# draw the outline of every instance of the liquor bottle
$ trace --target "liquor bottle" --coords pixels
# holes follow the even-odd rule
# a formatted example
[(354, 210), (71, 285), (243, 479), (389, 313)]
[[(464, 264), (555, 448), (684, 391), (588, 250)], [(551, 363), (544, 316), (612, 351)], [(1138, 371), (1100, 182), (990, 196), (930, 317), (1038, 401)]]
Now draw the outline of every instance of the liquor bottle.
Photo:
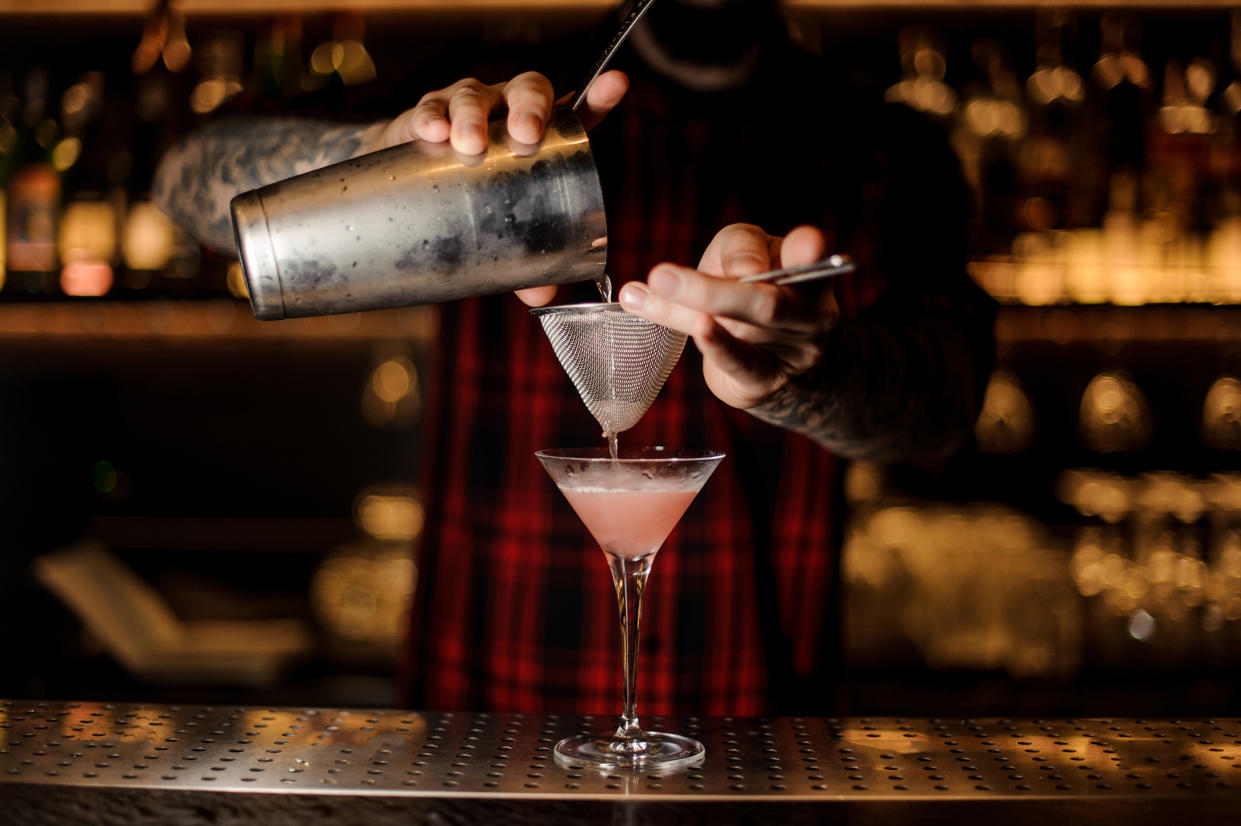
[(67, 88), (61, 99), (61, 122), (64, 135), (53, 151), (52, 165), (62, 174), (63, 206), (58, 237), (58, 248), (61, 264), (59, 282), (64, 294), (72, 296), (103, 296), (112, 288), (117, 245), (117, 206), (109, 191), (107, 168), (109, 146), (104, 134), (101, 114), (105, 109), (106, 80), (103, 72), (85, 72), (78, 81)]
[(7, 248), (7, 183), (10, 163), (17, 148), (18, 134), (15, 124), (18, 120), (19, 101), (13, 89), (13, 75), (10, 71), (0, 74), (0, 293), (3, 289), (7, 272), (6, 260)]
[[(1135, 26), (1125, 18), (1105, 15), (1101, 21), (1101, 46), (1099, 56), (1093, 68), (1094, 78), (1101, 92), (1100, 109), (1098, 122), (1099, 140), (1103, 148), (1110, 188), (1110, 178), (1118, 172), (1140, 176), (1146, 162), (1147, 110), (1147, 91), (1151, 85), (1150, 69), (1132, 43), (1136, 38)], [(1100, 201), (1106, 209), (1106, 197)]]
[(1082, 213), (1084, 195), (1079, 184), (1091, 170), (1091, 164), (1083, 163), (1086, 147), (1082, 139), (1082, 106), (1085, 96), (1085, 85), (1081, 77), (1063, 58), (1064, 35), (1071, 22), (1063, 8), (1040, 11), (1036, 23), (1036, 68), (1027, 81), (1030, 109), (1030, 132), (1018, 155), (1018, 169), (1024, 189), (1019, 221), (1026, 230), (1066, 229), (1085, 225)]
[(976, 159), (979, 194), (979, 206), (976, 228), (977, 247), (989, 254), (1005, 254), (1011, 251), (1019, 229), (1018, 213), (1021, 202), (1017, 166), (1018, 149), (1028, 130), (1028, 117), (1022, 97), (1020, 85), (1007, 57), (995, 40), (979, 39), (973, 42), (971, 50), (976, 76), (965, 88), (963, 105), (960, 110), (959, 144), (971, 146), (970, 152)]
[(289, 100), (304, 95), (303, 75), (306, 70), (302, 52), (303, 21), (298, 15), (285, 15), (272, 20), (263, 36), (256, 38), (254, 60), (254, 79), (250, 85), (257, 99), (255, 103), (258, 108), (264, 108), (268, 105), (284, 108)]
[(122, 249), (126, 270), (123, 281), (125, 289), (134, 294), (148, 296), (159, 295), (168, 296), (192, 294), (199, 289), (201, 257), (198, 247), (152, 203), (150, 188), (158, 160), (169, 143), (181, 113), (175, 105), (177, 87), (171, 75), (158, 68), (136, 78), (135, 106), (129, 156), (127, 209), (122, 236)]
[(52, 153), (60, 128), (48, 111), (49, 76), (45, 69), (33, 69), (26, 75), (16, 145), (7, 162), (6, 189), (6, 292), (29, 296), (45, 296), (56, 292), (57, 253), (56, 248), (57, 222), (62, 182), (52, 163)]
[(1226, 58), (1220, 62), (1226, 67), (1209, 106), (1216, 116), (1218, 126), (1212, 138), (1210, 162), (1212, 195), (1208, 220), (1210, 227), (1206, 255), (1206, 270), (1213, 278), (1213, 299), (1218, 302), (1241, 304), (1241, 10), (1231, 10)]

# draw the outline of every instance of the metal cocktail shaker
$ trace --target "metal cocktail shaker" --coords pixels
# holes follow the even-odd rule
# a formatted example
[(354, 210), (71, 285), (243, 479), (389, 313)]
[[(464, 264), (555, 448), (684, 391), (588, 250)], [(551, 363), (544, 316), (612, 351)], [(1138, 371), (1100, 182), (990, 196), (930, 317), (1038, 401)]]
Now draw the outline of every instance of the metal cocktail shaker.
[(602, 277), (606, 261), (606, 221), (598, 174), (584, 128), (570, 109), (557, 109), (537, 147), (511, 141), (502, 120), (491, 124), (488, 151), (478, 156), (461, 155), (447, 144), (415, 141), (362, 156), (240, 194), (231, 203), (234, 232), (255, 317), (262, 319), (310, 316), (438, 302), (541, 285), (557, 285)]

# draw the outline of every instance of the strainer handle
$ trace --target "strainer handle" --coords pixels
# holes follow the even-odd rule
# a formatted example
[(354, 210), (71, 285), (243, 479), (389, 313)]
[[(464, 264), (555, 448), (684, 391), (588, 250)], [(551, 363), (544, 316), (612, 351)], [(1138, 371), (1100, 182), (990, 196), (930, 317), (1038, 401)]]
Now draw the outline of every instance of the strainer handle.
[(740, 282), (772, 282), (778, 285), (787, 285), (843, 275), (855, 271), (856, 266), (849, 256), (836, 254), (811, 264), (769, 271), (740, 278)]

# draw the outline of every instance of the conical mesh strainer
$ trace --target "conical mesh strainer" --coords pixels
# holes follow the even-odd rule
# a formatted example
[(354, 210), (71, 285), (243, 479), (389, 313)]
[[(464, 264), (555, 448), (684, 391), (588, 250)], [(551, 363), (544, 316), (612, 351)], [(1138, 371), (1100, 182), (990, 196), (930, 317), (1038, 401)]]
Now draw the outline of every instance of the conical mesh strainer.
[(566, 305), (538, 308), (531, 311), (541, 322), (555, 353), (580, 394), (586, 406), (606, 433), (619, 433), (633, 427), (649, 408), (680, 356), (686, 340), (686, 335), (630, 314), (613, 302)]

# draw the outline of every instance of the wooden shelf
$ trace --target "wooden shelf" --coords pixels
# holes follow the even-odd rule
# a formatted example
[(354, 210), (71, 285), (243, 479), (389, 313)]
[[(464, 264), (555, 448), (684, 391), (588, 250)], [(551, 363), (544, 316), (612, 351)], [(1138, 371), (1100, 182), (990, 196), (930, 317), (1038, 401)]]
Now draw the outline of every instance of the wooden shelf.
[(1001, 344), (1041, 341), (1059, 343), (1093, 342), (1097, 343), (1142, 341), (1149, 342), (1208, 342), (1231, 343), (1241, 342), (1241, 307), (1225, 307), (1197, 304), (1173, 304), (1130, 307), (1107, 305), (1064, 305), (1041, 307), (1004, 306), (1000, 308), (995, 326), (997, 341)]
[(245, 302), (223, 297), (203, 300), (123, 300), (0, 303), (0, 338), (80, 338), (194, 340), (222, 339), (239, 340), (312, 339), (321, 340), (410, 340), (427, 343), (436, 335), (437, 316), (433, 307), (425, 306), (276, 321), (257, 321)]
[[(178, 8), (188, 16), (252, 16), (346, 12), (379, 13), (513, 13), (603, 10), (620, 6), (619, 0), (254, 0), (176, 0)], [(1235, 8), (1234, 0), (781, 0), (790, 13), (829, 11), (833, 9), (919, 8), (967, 11), (985, 9), (1030, 9), (1050, 7), (1068, 7), (1080, 9), (1198, 10)], [(79, 15), (116, 16), (146, 16), (154, 6), (154, 0), (0, 0), (0, 16), (24, 16), (37, 17)]]
[(99, 516), (92, 521), (92, 535), (108, 546), (116, 548), (168, 551), (301, 553), (319, 552), (328, 547), (356, 540), (359, 534), (353, 520), (341, 517), (267, 517)]
[[(412, 12), (545, 11), (600, 9), (618, 6), (617, 0), (255, 0), (174, 0), (176, 7), (188, 16), (296, 14), (331, 12)], [(156, 3), (152, 0), (0, 0), (0, 14), (37, 16), (79, 14), (128, 16), (149, 14)]]

